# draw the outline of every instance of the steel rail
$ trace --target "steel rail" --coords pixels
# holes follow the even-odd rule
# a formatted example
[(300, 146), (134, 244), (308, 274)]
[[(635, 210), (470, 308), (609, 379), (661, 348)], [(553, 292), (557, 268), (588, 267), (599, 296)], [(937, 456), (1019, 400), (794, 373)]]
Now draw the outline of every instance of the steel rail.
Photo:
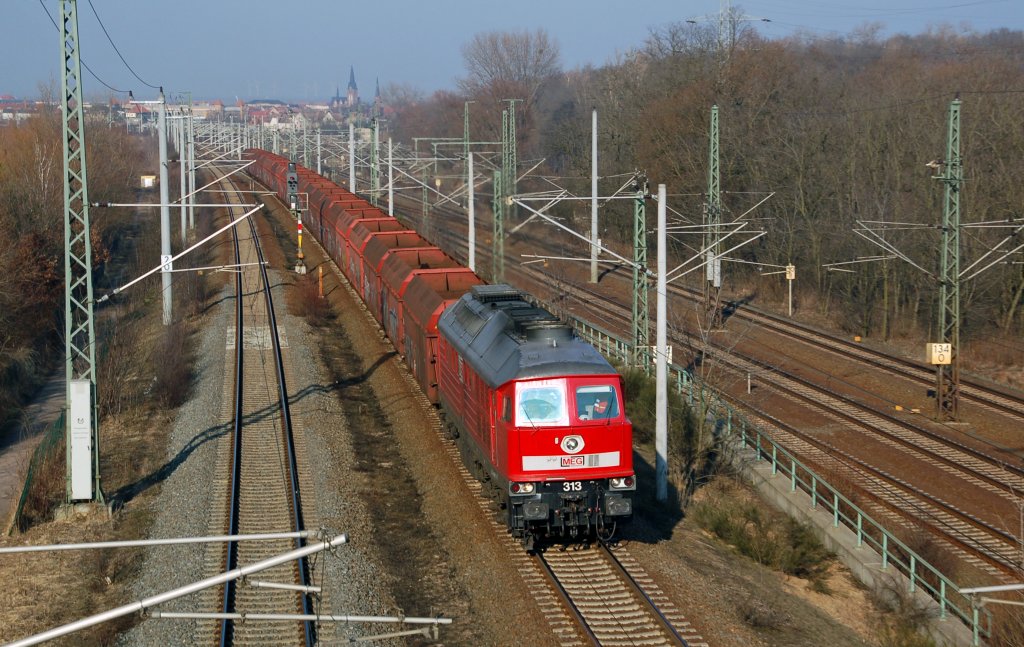
[[(935, 442), (1019, 477), (1024, 477), (1024, 470), (997, 457), (899, 417), (871, 405), (860, 402), (794, 374), (749, 356), (737, 356), (743, 361), (802, 386), (839, 400), (888, 424), (922, 436)], [(1017, 496), (1024, 494), (1019, 487), (998, 479), (975, 468), (965, 464), (878, 427), (863, 422), (851, 413), (829, 408), (829, 412), (849, 422), (944, 464), (953, 467), (993, 486), (1005, 489)], [(815, 407), (821, 407), (821, 403), (808, 395), (772, 382), (772, 388), (783, 388), (786, 392)], [(714, 347), (709, 355), (729, 365), (732, 360), (724, 359), (731, 354)], [(734, 370), (743, 373), (745, 369), (732, 363)]]
[(641, 585), (639, 584), (614, 553), (610, 545), (604, 541), (598, 541), (601, 549), (621, 576), (629, 582), (633, 590), (646, 604), (665, 631), (681, 645), (685, 646), (689, 643), (683, 638), (657, 605), (648, 595)]
[[(799, 322), (787, 320), (778, 315), (731, 301), (736, 316), (754, 320), (759, 318), (768, 322), (770, 328), (790, 337), (795, 335), (783, 329), (790, 328), (804, 334), (798, 338), (808, 344), (833, 352), (837, 352), (836, 346), (853, 351), (854, 355), (861, 355), (860, 360), (874, 366), (881, 362), (896, 366), (885, 366), (886, 370), (896, 373), (921, 384), (930, 385), (934, 382), (934, 372), (931, 367), (907, 358), (891, 355), (877, 349), (851, 342), (846, 339)], [(1024, 399), (1020, 394), (1002, 386), (985, 384), (961, 373), (961, 396), (1017, 418), (1024, 418)], [(692, 298), (696, 298), (693, 289), (675, 285), (670, 291)], [(986, 395), (1010, 401), (1009, 405), (983, 396)], [(965, 387), (980, 393), (964, 392)]]
[[(234, 418), (232, 444), (232, 455), (228, 534), (237, 535), (239, 531), (242, 443), (243, 400), (242, 396), (244, 382), (243, 359), (244, 340), (243, 331), (243, 310), (242, 306), (243, 290), (241, 273), (237, 273), (235, 277), (236, 293), (235, 359)], [(225, 584), (222, 609), (225, 614), (234, 612), (236, 585), (234, 581), (230, 581)], [(233, 635), (233, 623), (226, 619), (221, 622), (220, 641), (221, 647), (226, 647), (232, 643)], [(233, 541), (227, 543), (226, 570), (231, 571), (237, 567), (238, 543)], [(241, 263), (237, 227), (232, 227), (232, 235), (235, 263)]]
[[(300, 485), (298, 477), (298, 468), (290, 412), (290, 408), (284, 371), (284, 365), (273, 302), (271, 285), (268, 276), (265, 261), (254, 222), (250, 218), (249, 223), (258, 257), (267, 308), (277, 375), (282, 416), (282, 430), (286, 440), (294, 530), (299, 531), (305, 530), (301, 501)], [(301, 586), (309, 586), (309, 575), (308, 564), (304, 558), (299, 558), (298, 563), (299, 578)], [(311, 647), (315, 642), (315, 624), (307, 620), (304, 624), (307, 647)], [(307, 594), (302, 596), (303, 613), (308, 616), (314, 613), (311, 597)], [(305, 547), (305, 540), (299, 536), (296, 540), (296, 548)]]
[[(605, 574), (622, 586), (621, 593), (628, 596), (636, 605), (635, 610), (640, 616), (627, 615), (635, 622), (642, 618), (644, 622), (644, 629), (659, 632), (659, 638), (655, 638), (653, 633), (644, 637), (645, 644), (668, 644), (685, 647), (689, 644), (678, 632), (672, 623), (614, 554), (606, 543), (599, 541), (596, 545), (586, 550), (596, 550), (597, 562), (588, 563), (591, 569), (598, 563), (606, 569)], [(592, 602), (607, 602), (603, 596), (608, 594), (592, 591), (583, 595), (584, 599), (577, 601), (571, 591), (563, 585), (555, 568), (550, 564), (543, 551), (532, 553), (541, 570), (584, 637), (594, 645), (602, 645), (602, 634), (608, 631), (595, 630), (580, 605)], [(620, 618), (612, 625), (620, 630), (637, 631), (638, 625), (621, 624)], [(605, 639), (617, 643), (622, 639), (620, 635), (605, 635)], [(588, 579), (602, 577), (588, 570)], [(574, 559), (570, 562), (579, 569), (579, 564)]]
[[(253, 243), (257, 256), (261, 282), (269, 320), (270, 337), (272, 341), (282, 418), (282, 432), (286, 441), (293, 525), (296, 532), (305, 531), (302, 515), (297, 465), (281, 348), (266, 265), (255, 224), (250, 217), (248, 221)], [(236, 289), (236, 339), (233, 440), (229, 513), (229, 534), (237, 534), (241, 515), (242, 443), (244, 424), (244, 319), (242, 305), (243, 290), (241, 272), (235, 275)], [(219, 643), (224, 647), (234, 643), (234, 618), (237, 587), (233, 580), (225, 584)], [(309, 589), (309, 573), (307, 561), (302, 557), (296, 559), (300, 586)], [(305, 620), (303, 624), (305, 644), (310, 647), (316, 643), (315, 621)], [(238, 548), (237, 542), (232, 541), (227, 544), (227, 570), (237, 568)], [(303, 615), (309, 617), (316, 615), (308, 592), (301, 595)], [(239, 241), (237, 227), (232, 227), (235, 264), (241, 264)], [(301, 537), (296, 537), (296, 549), (304, 548), (307, 542)], [(231, 182), (225, 175), (220, 181)]]
[(576, 624), (582, 635), (591, 645), (600, 646), (600, 642), (583, 616), (581, 611), (573, 601), (570, 595), (561, 583), (552, 568), (544, 558), (542, 552), (535, 552), (532, 556), (572, 619)]

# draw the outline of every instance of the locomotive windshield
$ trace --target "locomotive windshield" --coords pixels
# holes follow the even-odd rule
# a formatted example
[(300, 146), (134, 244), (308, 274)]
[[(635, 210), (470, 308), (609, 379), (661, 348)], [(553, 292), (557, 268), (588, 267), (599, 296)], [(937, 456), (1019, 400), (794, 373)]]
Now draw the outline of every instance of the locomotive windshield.
[(575, 390), (576, 411), (578, 419), (582, 421), (595, 420), (607, 420), (619, 417), (619, 407), (616, 387), (605, 384), (603, 385), (589, 385), (577, 386)]
[(567, 394), (566, 381), (562, 379), (554, 379), (516, 383), (516, 418), (515, 425), (520, 427), (539, 426), (568, 426)]

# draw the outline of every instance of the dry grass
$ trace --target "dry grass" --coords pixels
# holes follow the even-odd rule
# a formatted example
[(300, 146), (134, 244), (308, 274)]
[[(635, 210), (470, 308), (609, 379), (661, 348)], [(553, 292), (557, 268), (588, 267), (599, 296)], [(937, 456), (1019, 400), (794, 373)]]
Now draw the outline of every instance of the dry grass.
[(27, 492), (21, 515), (17, 521), (18, 531), (49, 520), (56, 502), (63, 501), (65, 496), (66, 480), (65, 443), (62, 437), (50, 452), (40, 453), (40, 459), (33, 472), (33, 480)]
[[(135, 551), (120, 550), (100, 553), (96, 551), (85, 553), (74, 551), (3, 556), (0, 560), (0, 576), (6, 584), (0, 588), (0, 642), (6, 642), (117, 606), (127, 599), (130, 566), (135, 560)], [(33, 528), (13, 541), (5, 538), (4, 543), (72, 543), (86, 537), (96, 540), (105, 540), (137, 532), (109, 519), (102, 513), (93, 513), (73, 520), (46, 523)], [(107, 623), (48, 644), (63, 645), (111, 645), (118, 631), (136, 620), (128, 618), (118, 623)]]
[(190, 390), (192, 374), (191, 365), (192, 361), (187, 327), (179, 321), (164, 328), (159, 336), (151, 367), (153, 378), (152, 396), (163, 408), (174, 409), (186, 401)]
[[(987, 643), (993, 647), (1024, 647), (1024, 613), (1020, 612), (1020, 606), (1005, 606), (1001, 605), (990, 607), (993, 615), (992, 624), (993, 628), (992, 637)], [(1024, 596), (1018, 595), (1015, 600), (1018, 603), (1024, 602)], [(1002, 599), (1011, 599), (1005, 597)]]
[[(8, 423), (20, 412), (26, 401), (42, 384), (46, 377), (52, 369), (54, 360), (58, 356), (49, 345), (53, 340), (43, 339), (38, 348), (24, 347), (4, 350), (0, 349), (0, 427)], [(48, 362), (47, 357), (51, 358)]]

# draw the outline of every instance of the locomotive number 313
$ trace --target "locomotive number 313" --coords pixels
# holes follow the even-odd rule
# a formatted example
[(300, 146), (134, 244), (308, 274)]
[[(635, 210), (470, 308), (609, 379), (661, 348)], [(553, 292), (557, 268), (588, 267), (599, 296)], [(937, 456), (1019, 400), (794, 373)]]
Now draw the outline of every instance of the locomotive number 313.
[(568, 481), (563, 483), (563, 491), (567, 492), (574, 491), (582, 491), (582, 481), (574, 481), (570, 482)]

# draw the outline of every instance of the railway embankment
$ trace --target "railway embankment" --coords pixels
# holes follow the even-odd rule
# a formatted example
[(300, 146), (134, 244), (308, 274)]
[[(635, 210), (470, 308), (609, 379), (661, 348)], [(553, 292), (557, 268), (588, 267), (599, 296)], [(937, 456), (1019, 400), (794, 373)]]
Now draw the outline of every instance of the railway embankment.
[(733, 465), (747, 483), (751, 484), (764, 500), (798, 521), (807, 524), (824, 544), (874, 596), (882, 604), (894, 605), (908, 603), (925, 612), (919, 615), (926, 619), (923, 629), (940, 645), (973, 645), (972, 631), (952, 614), (941, 609), (939, 603), (918, 586), (912, 585), (910, 579), (867, 543), (853, 530), (841, 523), (836, 523), (834, 514), (815, 502), (810, 494), (798, 487), (794, 489), (790, 477), (772, 467), (771, 461), (759, 460), (752, 449), (742, 449), (734, 453)]

